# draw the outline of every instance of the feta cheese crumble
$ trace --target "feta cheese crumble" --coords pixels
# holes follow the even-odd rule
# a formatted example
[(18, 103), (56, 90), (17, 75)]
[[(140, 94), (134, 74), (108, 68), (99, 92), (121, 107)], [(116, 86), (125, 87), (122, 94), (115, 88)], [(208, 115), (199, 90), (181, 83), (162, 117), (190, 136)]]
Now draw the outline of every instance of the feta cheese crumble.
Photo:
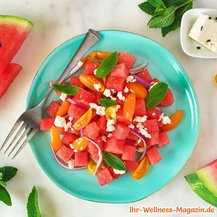
[(67, 97), (67, 94), (63, 93), (61, 93), (60, 97), (59, 95), (60, 100), (65, 101)]
[(72, 158), (71, 160), (67, 162), (69, 168), (72, 169), (73, 169), (75, 165), (74, 164), (74, 160)]
[(127, 83), (132, 82), (136, 82), (136, 79), (131, 75), (129, 75), (126, 80)]
[(110, 138), (113, 136), (110, 132), (107, 137)]
[(126, 86), (125, 85), (124, 92), (124, 93), (128, 93), (129, 91), (128, 87)]
[(117, 95), (118, 99), (122, 100), (123, 102), (125, 99), (125, 95), (124, 97), (122, 92), (118, 92)]
[(116, 105), (116, 112), (122, 107), (120, 105)]
[(96, 114), (103, 116), (105, 115), (105, 107), (101, 106), (96, 105), (98, 104), (93, 103), (89, 103), (90, 107), (96, 110)]
[(132, 124), (131, 123), (128, 127), (132, 129), (134, 129), (136, 127)]
[(171, 121), (169, 117), (165, 115), (163, 114), (165, 113), (162, 113), (159, 118), (158, 121), (160, 121), (164, 124), (171, 124)]
[(139, 123), (142, 123), (146, 121), (147, 120), (147, 116), (145, 115), (143, 116), (134, 116), (136, 117), (132, 120)]
[(114, 127), (115, 121), (112, 119), (108, 119), (106, 126), (107, 127), (106, 130), (107, 132), (111, 132), (115, 130), (115, 125)]
[(111, 100), (116, 100), (116, 98), (111, 95), (111, 90), (109, 89), (105, 89), (103, 93), (103, 95), (107, 97), (113, 99)]
[(137, 122), (136, 128), (138, 128), (138, 129), (141, 134), (147, 138), (151, 138), (151, 135), (148, 133), (146, 127), (145, 129), (143, 125), (140, 121), (138, 124)]
[(106, 142), (107, 140), (106, 136), (103, 136), (101, 137), (103, 142)]
[(102, 84), (93, 84), (93, 85), (95, 89), (95, 90), (99, 91), (102, 86), (100, 85)]
[(96, 73), (97, 69), (94, 70), (94, 75), (96, 75)]
[(117, 174), (121, 174), (121, 175), (125, 173), (127, 171), (123, 170), (119, 170), (113, 169), (114, 173)]
[(54, 121), (54, 125), (57, 127), (61, 127), (61, 128), (66, 126), (66, 122), (65, 118), (64, 118), (60, 116), (56, 116), (55, 120)]

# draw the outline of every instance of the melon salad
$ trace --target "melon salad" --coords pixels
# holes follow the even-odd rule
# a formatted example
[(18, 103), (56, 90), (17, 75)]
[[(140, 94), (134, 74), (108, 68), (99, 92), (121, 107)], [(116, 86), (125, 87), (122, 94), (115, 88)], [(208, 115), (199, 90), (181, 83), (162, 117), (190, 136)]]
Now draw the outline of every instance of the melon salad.
[(127, 173), (131, 173), (132, 177), (137, 180), (143, 178), (148, 171), (149, 165), (154, 165), (163, 160), (158, 149), (169, 144), (170, 142), (167, 131), (174, 129), (182, 119), (183, 111), (179, 110), (169, 117), (163, 112), (161, 107), (171, 106), (174, 102), (174, 98), (171, 90), (166, 83), (152, 78), (145, 64), (132, 68), (136, 61), (136, 57), (126, 52), (109, 52), (95, 51), (90, 54), (81, 60), (83, 69), (80, 75), (71, 77), (70, 81), (52, 85), (60, 99), (51, 102), (46, 111), (50, 117), (46, 117), (41, 120), (40, 125), (41, 131), (50, 131), (51, 141), (51, 145), (55, 158), (60, 165), (67, 169), (75, 170), (80, 169), (87, 168), (89, 173), (96, 176), (100, 185), (103, 186), (122, 176)]

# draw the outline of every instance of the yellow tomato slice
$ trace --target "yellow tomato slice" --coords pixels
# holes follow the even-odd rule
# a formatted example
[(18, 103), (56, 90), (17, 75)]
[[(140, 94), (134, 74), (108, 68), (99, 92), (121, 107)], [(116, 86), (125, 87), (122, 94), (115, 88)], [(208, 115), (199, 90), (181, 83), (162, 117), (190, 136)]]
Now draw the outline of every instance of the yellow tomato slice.
[(70, 102), (66, 100), (66, 101), (63, 102), (59, 108), (56, 114), (56, 116), (63, 116), (67, 113), (69, 108), (71, 104)]
[(130, 93), (132, 94), (129, 94), (125, 100), (123, 107), (123, 112), (124, 118), (131, 121), (133, 117), (135, 111), (136, 99), (136, 95), (134, 93)]
[(111, 54), (111, 52), (110, 52), (96, 51), (96, 56), (94, 56), (98, 59), (102, 60), (106, 58), (107, 56)]
[(144, 177), (148, 171), (149, 166), (149, 162), (146, 156), (140, 161), (140, 162), (136, 169), (133, 171), (132, 176), (133, 178), (138, 180)]
[(83, 63), (82, 68), (84, 68), (86, 64), (91, 62), (96, 56), (96, 52), (94, 51), (92, 52), (88, 55), (81, 59), (81, 60)]
[(87, 112), (83, 115), (74, 123), (73, 128), (76, 130), (80, 130), (84, 128), (90, 121), (92, 117), (92, 108), (89, 108)]
[(88, 164), (88, 171), (92, 176), (96, 168), (96, 163), (92, 160), (90, 160)]
[(116, 120), (116, 106), (111, 106), (107, 108), (105, 112), (106, 114), (106, 118), (107, 120), (111, 119)]
[(59, 150), (62, 145), (62, 141), (61, 141), (58, 129), (54, 126), (52, 126), (50, 130), (51, 144), (54, 151), (55, 151)]
[(133, 94), (134, 92), (137, 98), (145, 99), (147, 95), (148, 91), (147, 90), (144, 86), (137, 82), (130, 82), (126, 84), (127, 87)]
[(73, 148), (78, 151), (82, 151), (85, 150), (88, 145), (88, 141), (89, 142), (86, 138), (87, 137), (82, 136), (84, 137), (81, 137), (75, 140), (72, 144)]

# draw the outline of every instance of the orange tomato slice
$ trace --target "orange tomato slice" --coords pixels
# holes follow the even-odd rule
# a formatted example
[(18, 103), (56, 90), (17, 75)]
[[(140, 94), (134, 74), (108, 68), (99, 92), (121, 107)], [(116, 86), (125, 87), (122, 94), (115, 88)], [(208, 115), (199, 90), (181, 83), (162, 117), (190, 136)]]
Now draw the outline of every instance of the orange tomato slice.
[(134, 93), (130, 93), (126, 98), (123, 106), (123, 112), (124, 118), (131, 121), (133, 117), (135, 111), (136, 99), (136, 95)]
[(62, 141), (61, 141), (58, 129), (54, 126), (52, 126), (50, 130), (51, 144), (54, 151), (55, 151), (59, 150), (62, 145)]
[(127, 83), (126, 85), (129, 90), (133, 93), (135, 93), (136, 97), (141, 99), (145, 99), (147, 95), (148, 92), (146, 88), (141, 84), (137, 82), (129, 82), (131, 83)]
[(161, 130), (164, 131), (168, 131), (172, 130), (177, 127), (178, 123), (179, 124), (183, 117), (184, 113), (184, 111), (183, 110), (179, 110), (177, 111), (173, 114), (170, 116), (171, 124), (166, 124), (161, 127)]
[(92, 108), (89, 108), (87, 112), (83, 115), (74, 123), (73, 128), (76, 130), (80, 130), (84, 128), (90, 121), (92, 117), (93, 111), (92, 113)]
[[(104, 84), (98, 79), (93, 75), (81, 74), (79, 77), (80, 82), (84, 85), (90, 89), (95, 92), (103, 92), (105, 89)], [(98, 86), (99, 86), (99, 88), (95, 88)]]
[(83, 63), (82, 68), (84, 68), (86, 64), (91, 62), (95, 57), (96, 56), (96, 52), (94, 51), (92, 52), (88, 55), (81, 59), (81, 60)]
[(88, 145), (88, 141), (89, 142), (86, 138), (87, 137), (81, 137), (77, 139), (72, 143), (73, 148), (78, 151), (82, 151), (85, 150)]
[(144, 177), (148, 171), (149, 166), (149, 162), (146, 156), (140, 161), (140, 162), (136, 169), (133, 171), (132, 176), (133, 178), (138, 180)]
[(56, 116), (63, 116), (67, 113), (69, 108), (71, 104), (70, 102), (66, 100), (66, 101), (63, 102), (59, 108), (56, 114)]
[(94, 56), (98, 59), (102, 60), (106, 58), (107, 56), (111, 54), (111, 52), (110, 52), (96, 51), (96, 56)]

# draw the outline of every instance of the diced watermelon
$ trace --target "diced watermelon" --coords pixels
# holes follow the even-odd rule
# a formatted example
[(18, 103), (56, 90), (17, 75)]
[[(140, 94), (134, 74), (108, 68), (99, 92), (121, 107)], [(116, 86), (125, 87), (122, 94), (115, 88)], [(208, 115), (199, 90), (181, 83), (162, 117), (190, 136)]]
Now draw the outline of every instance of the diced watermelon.
[(124, 140), (128, 137), (129, 133), (130, 130), (128, 126), (121, 124), (117, 124), (115, 129), (112, 134), (114, 134), (112, 135), (116, 138), (114, 139), (120, 140)]
[(119, 92), (123, 90), (125, 84), (125, 80), (124, 78), (114, 77), (109, 76), (107, 81), (106, 84), (106, 88), (111, 89), (113, 89), (117, 92)]
[(153, 165), (157, 163), (161, 160), (162, 160), (162, 158), (159, 151), (158, 150), (156, 146), (153, 147), (148, 150), (147, 150), (146, 154), (151, 164)]
[(106, 166), (105, 168), (101, 170), (96, 173), (97, 178), (100, 185), (103, 186), (113, 181), (113, 178), (109, 171), (109, 170)]
[(117, 64), (114, 69), (110, 72), (109, 77), (113, 77), (122, 78), (126, 80), (127, 76), (128, 78), (129, 73), (127, 67), (124, 63), (120, 63), (122, 64)]
[(168, 89), (168, 91), (166, 95), (159, 105), (160, 106), (164, 107), (172, 105), (174, 103), (174, 99), (173, 94), (171, 90), (172, 89)]
[(146, 128), (148, 132), (148, 133), (157, 132), (159, 131), (158, 120), (156, 119), (153, 119), (145, 121), (143, 125), (144, 125), (144, 128)]
[(149, 133), (151, 136), (151, 138), (146, 138), (145, 141), (146, 141), (147, 145), (152, 146), (160, 144), (159, 143), (159, 132), (153, 132)]
[(122, 160), (130, 161), (134, 161), (135, 160), (136, 146), (126, 145), (124, 147), (124, 151), (121, 158), (122, 158)]
[(96, 122), (92, 122), (90, 123), (85, 127), (84, 132), (85, 136), (87, 136), (89, 138), (94, 140), (95, 139), (98, 137), (99, 137), (100, 128), (97, 126)]
[(123, 52), (120, 53), (118, 57), (118, 63), (125, 63), (128, 69), (133, 68), (131, 67), (135, 64), (136, 60), (136, 57), (128, 53), (123, 51)]
[(130, 131), (128, 136), (127, 139), (132, 140), (135, 142), (138, 141), (138, 136), (137, 136)]
[(166, 132), (160, 132), (159, 135), (159, 147), (162, 146), (164, 146), (170, 143), (169, 137), (168, 136)]
[(54, 119), (52, 118), (44, 118), (40, 120), (40, 130), (43, 131), (49, 131), (50, 129), (54, 124)]
[(86, 64), (85, 67), (85, 72), (83, 73), (88, 74), (94, 74), (94, 70), (95, 70), (99, 67), (100, 63), (99, 61), (94, 61), (96, 62), (91, 62)]
[[(19, 17), (5, 15), (1, 15), (0, 18), (0, 70), (0, 74), (6, 69), (7, 65), (11, 62), (15, 55), (18, 51), (27, 37), (32, 28), (33, 25), (29, 20)], [(13, 72), (14, 76), (10, 75), (10, 79), (16, 75)]]
[(74, 153), (74, 150), (66, 146), (62, 145), (58, 151), (56, 153), (57, 156), (65, 162), (68, 162), (72, 157)]
[[(4, 70), (4, 71), (0, 72), (0, 98), (2, 97), (9, 87), (21, 70), (22, 68), (19, 64), (11, 63), (9, 64), (8, 64)], [(0, 48), (0, 57), (1, 55), (1, 46)], [(2, 64), (0, 61), (0, 65)], [(1, 23), (0, 25), (1, 27)], [(1, 71), (1, 68), (0, 70)]]
[(98, 126), (100, 130), (100, 134), (103, 135), (106, 133), (106, 125), (107, 121), (105, 116), (100, 117), (97, 121), (97, 126)]
[(81, 82), (80, 83), (79, 76), (71, 76), (70, 79), (70, 84), (73, 85), (78, 86), (82, 88), (86, 88), (85, 87)]
[(60, 106), (60, 104), (55, 101), (52, 101), (46, 110), (47, 114), (48, 114), (52, 117), (55, 117), (58, 110)]
[[(98, 149), (97, 148), (93, 143), (89, 142), (88, 145), (88, 153), (90, 153), (90, 157), (97, 163), (99, 159)], [(99, 146), (102, 151), (103, 147), (103, 142), (101, 138), (100, 137), (94, 140)]]
[(138, 77), (149, 83), (152, 81), (152, 78), (147, 69), (145, 69), (145, 70), (137, 74)]
[(86, 151), (78, 151), (80, 152), (75, 152), (74, 159), (74, 165), (79, 167), (80, 166), (87, 166), (88, 164), (88, 152)]
[(142, 99), (137, 99), (136, 102), (135, 110), (134, 115), (137, 116), (144, 116), (146, 114), (146, 110), (145, 101)]
[(128, 124), (129, 126), (131, 122), (129, 120), (125, 119), (123, 113), (123, 109), (122, 108), (118, 110), (116, 114), (116, 117), (117, 123), (123, 124), (128, 126)]
[(79, 89), (75, 95), (73, 99), (74, 101), (85, 104), (85, 105), (89, 105), (89, 103), (94, 103), (98, 102), (96, 100), (96, 95), (91, 92), (81, 89)]
[(133, 161), (124, 161), (125, 163), (127, 172), (132, 172), (137, 168), (138, 164), (139, 163), (135, 160)]
[(77, 120), (87, 111), (73, 104), (71, 104), (68, 110), (68, 115), (76, 119)]
[(115, 173), (113, 168), (110, 167), (108, 168), (110, 173), (112, 176), (112, 177), (117, 179), (121, 177), (123, 174), (117, 174)]
[(112, 137), (108, 139), (107, 139), (106, 143), (104, 145), (104, 151), (106, 151), (116, 154), (122, 154), (124, 150), (124, 142), (126, 141), (122, 140), (116, 140), (116, 139)]
[(63, 144), (68, 146), (74, 142), (78, 137), (75, 135), (71, 133), (67, 133), (69, 132), (65, 133), (65, 134), (62, 139), (62, 142)]
[(157, 121), (162, 113), (161, 109), (159, 108), (154, 108), (152, 109), (148, 109), (146, 110), (146, 114), (148, 117), (148, 119), (157, 119)]

